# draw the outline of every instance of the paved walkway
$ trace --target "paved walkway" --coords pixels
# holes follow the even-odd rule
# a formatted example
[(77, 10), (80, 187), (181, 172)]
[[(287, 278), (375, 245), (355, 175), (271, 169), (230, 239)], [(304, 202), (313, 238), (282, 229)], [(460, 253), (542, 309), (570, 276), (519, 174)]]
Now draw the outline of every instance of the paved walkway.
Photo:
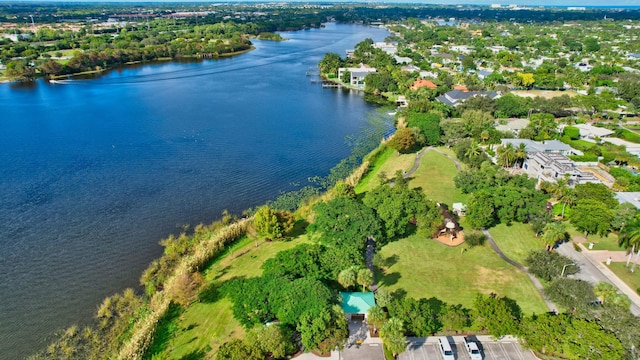
[(498, 247), (490, 233), (484, 228), (482, 231), (490, 245), (499, 257), (505, 261), (518, 269), (526, 274), (530, 279), (534, 285), (541, 295), (547, 306), (551, 311), (558, 313), (559, 311), (557, 306), (550, 300), (545, 296), (543, 287), (539, 280), (533, 275), (528, 272), (527, 268), (506, 256)]
[(461, 171), (461, 166), (459, 161), (454, 157), (441, 151), (434, 147), (430, 146), (423, 149), (416, 154), (416, 158), (412, 167), (412, 168), (407, 171), (405, 171), (403, 177), (406, 178), (412, 176), (419, 167), (420, 163), (422, 157), (427, 151), (432, 150), (443, 155), (453, 161), (455, 166), (458, 171)]
[[(640, 316), (640, 296), (625, 283), (621, 280), (602, 262), (607, 260), (601, 257), (612, 255), (619, 257), (621, 252), (623, 256), (625, 251), (589, 251), (582, 243), (578, 243), (582, 250), (581, 252), (576, 251), (571, 243), (565, 243), (558, 246), (557, 252), (571, 259), (580, 265), (580, 272), (573, 276), (579, 279), (587, 281), (594, 285), (598, 282), (603, 281), (608, 282), (617, 287), (623, 293), (628, 296), (631, 302), (630, 310), (635, 316)], [(622, 261), (627, 261), (625, 256)]]

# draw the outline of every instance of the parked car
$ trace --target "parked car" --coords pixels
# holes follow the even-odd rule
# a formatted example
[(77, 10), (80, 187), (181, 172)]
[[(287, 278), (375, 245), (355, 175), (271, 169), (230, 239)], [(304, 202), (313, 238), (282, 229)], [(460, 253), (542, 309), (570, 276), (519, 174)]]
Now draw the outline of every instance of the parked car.
[(477, 343), (473, 340), (469, 339), (465, 337), (464, 342), (465, 348), (469, 355), (471, 359), (472, 360), (483, 360), (482, 353), (481, 353)]

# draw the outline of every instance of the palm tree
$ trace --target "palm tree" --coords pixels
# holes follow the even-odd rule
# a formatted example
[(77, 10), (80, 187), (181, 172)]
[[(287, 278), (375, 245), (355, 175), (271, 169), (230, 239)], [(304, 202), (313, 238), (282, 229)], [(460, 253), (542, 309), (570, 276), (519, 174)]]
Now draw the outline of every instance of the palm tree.
[(608, 302), (614, 299), (617, 294), (617, 288), (609, 283), (603, 281), (598, 283), (594, 287), (594, 293), (603, 303)]
[(366, 268), (362, 268), (357, 271), (357, 277), (356, 282), (361, 285), (362, 285), (362, 291), (365, 292), (365, 287), (369, 285), (373, 282), (373, 276), (370, 270)]
[(524, 143), (520, 143), (519, 147), (515, 149), (515, 158), (520, 164), (521, 169), (522, 167), (524, 162), (527, 157), (526, 145)]
[(556, 180), (556, 183), (550, 186), (550, 192), (557, 200), (563, 204), (561, 215), (561, 218), (565, 219), (564, 218), (565, 209), (567, 205), (574, 205), (576, 200), (575, 193), (574, 189), (568, 187), (568, 180), (565, 178), (560, 178)]
[(627, 261), (625, 267), (628, 267), (634, 252), (638, 249), (637, 255), (631, 270), (631, 272), (634, 272), (636, 264), (640, 255), (640, 218), (634, 218), (632, 222), (625, 227), (620, 233), (619, 240), (619, 245), (624, 248), (628, 250), (630, 249)]
[(357, 277), (356, 272), (353, 268), (347, 268), (349, 269), (342, 270), (338, 275), (338, 283), (348, 290), (350, 286), (355, 286)]
[(542, 238), (545, 244), (547, 251), (551, 251), (557, 242), (566, 238), (566, 229), (564, 224), (556, 222), (552, 222), (547, 224), (544, 228)]
[(381, 329), (384, 325), (387, 320), (387, 315), (385, 311), (381, 307), (376, 305), (372, 307), (368, 310), (368, 315), (367, 320), (369, 324), (373, 326), (374, 333)]
[(512, 164), (515, 159), (515, 148), (512, 143), (508, 143), (506, 146), (502, 146), (497, 149), (498, 156), (500, 161), (500, 165), (504, 167), (508, 167)]
[(406, 349), (406, 339), (403, 332), (403, 323), (401, 319), (395, 318), (391, 318), (384, 324), (380, 330), (380, 335), (386, 348), (393, 353), (394, 357), (395, 357)]
[(475, 140), (476, 139), (472, 139), (469, 147), (465, 152), (465, 158), (466, 156), (469, 160), (470, 159), (477, 156), (481, 154), (481, 149), (479, 145)]

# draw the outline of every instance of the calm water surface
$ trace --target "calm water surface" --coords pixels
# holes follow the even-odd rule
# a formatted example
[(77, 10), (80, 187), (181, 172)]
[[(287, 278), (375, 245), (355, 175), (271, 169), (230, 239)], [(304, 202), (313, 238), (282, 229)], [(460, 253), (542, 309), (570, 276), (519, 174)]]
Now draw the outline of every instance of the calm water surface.
[(150, 261), (162, 254), (157, 242), (185, 224), (210, 223), (226, 208), (234, 214), (304, 184), (308, 176), (323, 175), (351, 151), (344, 136), (356, 134), (367, 127), (367, 113), (374, 110), (357, 94), (321, 88), (304, 75), (329, 51), (342, 54), (367, 36), (379, 42), (388, 34), (384, 30), (355, 26), (328, 24), (326, 29), (286, 33), (287, 42), (256, 41), (257, 50), (229, 59), (186, 64), (159, 64), (114, 71), (98, 79), (51, 85), (42, 80), (31, 86), (0, 84), (0, 359), (20, 359), (43, 347), (54, 331), (90, 320), (102, 299), (127, 287), (137, 287), (139, 276)]

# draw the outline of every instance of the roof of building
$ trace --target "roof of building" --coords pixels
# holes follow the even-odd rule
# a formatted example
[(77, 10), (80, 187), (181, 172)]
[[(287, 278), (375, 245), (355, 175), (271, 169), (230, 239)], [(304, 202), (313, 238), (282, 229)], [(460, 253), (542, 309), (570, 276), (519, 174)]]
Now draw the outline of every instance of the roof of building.
[(527, 152), (571, 152), (580, 156), (581, 152), (572, 148), (568, 145), (561, 142), (557, 140), (548, 140), (540, 142), (535, 141), (527, 139), (501, 139), (501, 143), (505, 145), (508, 143), (512, 143), (516, 147), (520, 146), (521, 142), (525, 144), (525, 148)]
[(437, 88), (437, 85), (434, 83), (428, 80), (421, 79), (417, 79), (410, 88), (412, 90), (416, 90), (423, 87), (428, 87), (429, 89), (433, 89)]
[(530, 120), (525, 118), (521, 119), (512, 119), (508, 120), (507, 124), (503, 125), (497, 125), (495, 128), (500, 131), (518, 131), (523, 129), (527, 127), (530, 122)]
[(339, 292), (342, 299), (341, 307), (346, 314), (367, 314), (370, 307), (376, 306), (373, 292)]
[(615, 196), (620, 204), (625, 203), (629, 203), (635, 206), (636, 208), (640, 209), (640, 192), (617, 192), (616, 191)]
[(472, 97), (479, 96), (486, 96), (492, 99), (499, 97), (499, 96), (496, 92), (492, 91), (485, 92), (481, 91), (469, 91), (453, 90), (448, 92), (443, 95), (436, 97), (436, 101), (437, 100), (447, 105), (454, 106), (459, 104)]
[(572, 160), (561, 154), (544, 152), (533, 152), (528, 154), (528, 161), (535, 161), (542, 166), (544, 170), (538, 175), (543, 179), (549, 181), (553, 181), (557, 178), (568, 174), (576, 177), (578, 183), (597, 182), (603, 182), (591, 172), (584, 172), (577, 168)]
[(603, 141), (619, 146), (624, 146), (628, 149), (636, 149), (640, 148), (640, 144), (629, 142), (629, 141), (617, 138), (604, 138)]
[(580, 130), (580, 137), (603, 137), (608, 136), (614, 133), (614, 131), (605, 128), (599, 127), (594, 126), (589, 124), (577, 124), (573, 125)]

